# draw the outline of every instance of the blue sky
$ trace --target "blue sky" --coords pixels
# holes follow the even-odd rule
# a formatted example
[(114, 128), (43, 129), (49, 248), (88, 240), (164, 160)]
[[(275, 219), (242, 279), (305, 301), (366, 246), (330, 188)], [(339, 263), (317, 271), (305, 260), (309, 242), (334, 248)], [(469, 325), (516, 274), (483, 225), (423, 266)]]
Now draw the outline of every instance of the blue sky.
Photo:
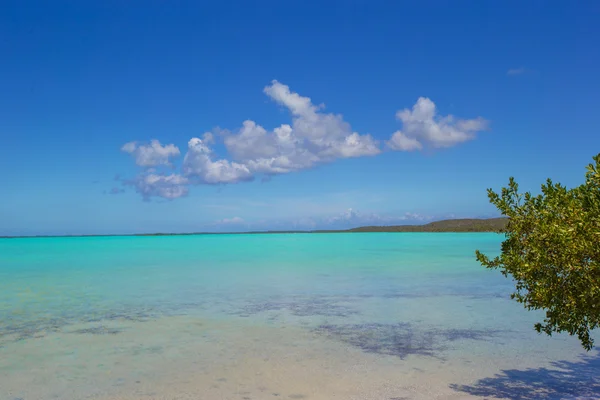
[(512, 174), (524, 189), (535, 191), (548, 176), (569, 186), (583, 182), (584, 168), (600, 150), (598, 111), (600, 45), (600, 4), (594, 1), (423, 1), (319, 1), (287, 2), (274, 1), (127, 1), (4, 1), (0, 18), (0, 120), (2, 180), (0, 234), (62, 234), (335, 228), (366, 224), (415, 223), (452, 216), (469, 217), (497, 215), (486, 197), (486, 187), (501, 188)]

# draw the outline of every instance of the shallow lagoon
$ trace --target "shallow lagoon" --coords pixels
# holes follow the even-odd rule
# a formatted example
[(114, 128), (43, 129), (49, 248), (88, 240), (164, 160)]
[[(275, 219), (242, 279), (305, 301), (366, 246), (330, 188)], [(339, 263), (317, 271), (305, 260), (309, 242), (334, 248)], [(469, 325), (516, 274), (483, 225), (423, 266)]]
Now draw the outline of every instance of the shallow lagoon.
[(298, 234), (0, 239), (0, 399), (332, 399), (432, 399), (495, 398), (544, 399), (600, 397), (600, 361), (595, 352), (585, 354), (574, 338), (562, 335), (551, 337), (537, 335), (532, 326), (541, 314), (527, 311), (509, 299), (512, 283), (497, 272), (484, 269), (474, 259), (475, 248), (491, 254), (497, 253), (503, 236), (492, 234), (399, 233)]

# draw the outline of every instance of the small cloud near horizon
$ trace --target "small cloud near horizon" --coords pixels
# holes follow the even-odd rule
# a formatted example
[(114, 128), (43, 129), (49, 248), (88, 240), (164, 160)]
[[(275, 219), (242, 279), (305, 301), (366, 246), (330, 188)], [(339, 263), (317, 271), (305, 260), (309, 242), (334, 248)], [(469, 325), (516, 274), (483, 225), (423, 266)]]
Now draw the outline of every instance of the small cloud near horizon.
[[(297, 219), (281, 220), (270, 220), (248, 221), (244, 226), (245, 229), (250, 230), (262, 231), (267, 230), (297, 230), (301, 231), (312, 230), (341, 230), (354, 228), (362, 226), (380, 226), (393, 225), (420, 224), (429, 222), (438, 219), (434, 217), (408, 212), (398, 215), (379, 214), (370, 212), (361, 212), (350, 208), (345, 211), (327, 216), (313, 217), (305, 217)], [(240, 217), (239, 220), (235, 218), (220, 220), (211, 225), (222, 227), (242, 224), (243, 220)], [(233, 223), (233, 221), (239, 222), (239, 224)]]
[(215, 224), (220, 225), (224, 225), (241, 224), (245, 222), (243, 218), (235, 216), (235, 217), (230, 218), (226, 218), (216, 221)]

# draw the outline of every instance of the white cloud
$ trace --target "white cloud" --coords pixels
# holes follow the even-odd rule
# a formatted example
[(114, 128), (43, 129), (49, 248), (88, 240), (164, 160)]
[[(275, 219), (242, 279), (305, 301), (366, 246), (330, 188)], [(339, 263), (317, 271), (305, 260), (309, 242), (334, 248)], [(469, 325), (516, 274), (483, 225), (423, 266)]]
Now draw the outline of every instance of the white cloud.
[(292, 124), (284, 124), (270, 131), (250, 120), (245, 121), (240, 129), (235, 133), (229, 133), (224, 140), (226, 148), (235, 160), (246, 165), (253, 173), (274, 174), (281, 174), (308, 168), (340, 158), (345, 158), (376, 155), (381, 152), (377, 142), (369, 135), (360, 135), (352, 130), (349, 124), (339, 115), (321, 112), (319, 107), (315, 106), (309, 98), (290, 91), (289, 87), (274, 80), (271, 85), (264, 88), (264, 92), (277, 103), (287, 108), (292, 115)]
[(421, 143), (415, 138), (411, 138), (406, 135), (401, 131), (396, 131), (391, 138), (387, 143), (390, 148), (394, 150), (405, 151), (421, 150), (423, 147)]
[(199, 183), (213, 184), (224, 183), (234, 183), (253, 179), (253, 175), (246, 165), (233, 162), (223, 159), (215, 161), (212, 160), (212, 151), (200, 138), (192, 138), (188, 143), (188, 151), (185, 156), (183, 166), (183, 172), (185, 176), (197, 179)]
[(145, 200), (149, 200), (153, 197), (160, 197), (168, 199), (173, 199), (185, 196), (188, 194), (188, 180), (187, 178), (177, 174), (164, 175), (154, 173), (151, 169), (145, 173), (139, 175), (132, 180), (123, 182), (127, 185), (133, 186), (137, 193), (141, 194)]
[(441, 148), (450, 147), (460, 143), (474, 139), (478, 132), (487, 129), (488, 122), (480, 117), (468, 120), (455, 119), (453, 115), (438, 116), (435, 104), (428, 98), (420, 97), (412, 109), (404, 109), (397, 112), (396, 117), (403, 123), (403, 129), (395, 132), (386, 144), (393, 150), (405, 151), (420, 150), (427, 146), (435, 148)]
[(388, 214), (381, 214), (366, 212), (362, 212), (349, 208), (344, 211), (320, 216), (306, 216), (299, 218), (292, 219), (280, 218), (281, 219), (269, 218), (248, 223), (248, 229), (253, 230), (340, 230), (366, 226), (416, 225), (423, 224), (435, 220), (434, 217), (408, 212), (400, 215)]
[(527, 72), (526, 68), (522, 67), (518, 67), (520, 68), (512, 68), (507, 71), (507, 75), (510, 76), (521, 75)]
[(363, 216), (355, 210), (351, 208), (350, 208), (338, 215), (333, 216), (327, 219), (328, 222), (333, 223), (339, 221), (351, 221), (359, 219)]
[(137, 147), (137, 143), (134, 141), (126, 143), (122, 146), (121, 151), (129, 153), (133, 153), (136, 149)]
[(377, 226), (388, 225), (412, 223), (420, 223), (431, 220), (433, 218), (415, 213), (407, 213), (400, 215), (382, 215), (375, 213), (364, 213), (350, 208), (339, 214), (324, 219), (320, 225), (325, 227), (340, 228), (377, 225)]
[(276, 156), (278, 152), (278, 136), (274, 136), (268, 132), (261, 126), (250, 120), (245, 120), (237, 134), (230, 134), (226, 136), (224, 142), (227, 149), (234, 159), (245, 162), (262, 158), (267, 158)]
[(202, 139), (204, 143), (209, 144), (213, 144), (215, 143), (215, 139), (213, 133), (209, 132), (205, 132), (207, 133), (204, 133)]
[(240, 224), (244, 223), (244, 220), (240, 217), (236, 217), (238, 216), (230, 218), (225, 218), (216, 222), (218, 224), (230, 225), (233, 224)]
[[(355, 133), (341, 115), (324, 112), (324, 105), (314, 105), (311, 99), (292, 92), (288, 86), (275, 80), (262, 91), (276, 103), (288, 109), (291, 115), (291, 122), (269, 130), (251, 120), (244, 121), (239, 129), (233, 131), (217, 128), (198, 137), (191, 138), (179, 173), (165, 174), (155, 170), (173, 166), (170, 159), (180, 155), (180, 149), (173, 144), (162, 145), (157, 139), (145, 144), (131, 142), (124, 144), (120, 150), (131, 155), (138, 166), (144, 167), (145, 171), (132, 180), (126, 182), (146, 199), (161, 197), (169, 199), (185, 196), (191, 184), (229, 184), (253, 180), (258, 175), (262, 175), (263, 180), (277, 174), (283, 174), (310, 168), (339, 159), (377, 155), (382, 152), (379, 143), (371, 135)], [(421, 150), (427, 147), (449, 147), (474, 138), (476, 133), (486, 128), (488, 122), (481, 118), (466, 120), (455, 119), (451, 115), (440, 117), (436, 115), (435, 104), (427, 98), (420, 97), (412, 109), (398, 110), (397, 117), (403, 124), (402, 130), (396, 131), (387, 143), (388, 148), (406, 151)], [(212, 149), (217, 139), (222, 140), (229, 157), (219, 158)]]
[(173, 144), (162, 146), (158, 140), (151, 140), (150, 144), (139, 144), (136, 142), (128, 142), (122, 146), (121, 151), (131, 154), (134, 158), (137, 165), (144, 167), (152, 167), (162, 165), (170, 165), (170, 158), (179, 156), (181, 151)]

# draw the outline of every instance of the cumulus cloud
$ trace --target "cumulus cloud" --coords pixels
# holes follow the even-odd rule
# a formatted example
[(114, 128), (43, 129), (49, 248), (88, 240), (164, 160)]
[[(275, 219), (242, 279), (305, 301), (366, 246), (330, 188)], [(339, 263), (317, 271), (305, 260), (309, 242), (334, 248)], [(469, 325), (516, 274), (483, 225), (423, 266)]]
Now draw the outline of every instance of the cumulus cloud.
[(161, 165), (170, 165), (170, 158), (176, 157), (180, 155), (180, 150), (173, 144), (162, 146), (158, 140), (151, 140), (150, 144), (139, 144), (135, 141), (126, 143), (121, 147), (121, 151), (131, 154), (137, 165), (144, 167), (153, 167)]
[(401, 131), (396, 131), (391, 138), (387, 143), (387, 144), (391, 149), (401, 151), (407, 151), (422, 150), (423, 146), (416, 138), (409, 137)]
[(402, 130), (396, 131), (386, 143), (391, 150), (406, 151), (422, 150), (426, 146), (436, 148), (450, 147), (466, 141), (474, 139), (477, 133), (486, 129), (489, 123), (481, 117), (468, 120), (456, 119), (453, 115), (438, 116), (435, 103), (428, 98), (420, 97), (411, 109), (404, 109), (397, 112), (396, 116), (403, 124)]
[(237, 132), (226, 135), (224, 144), (234, 160), (247, 166), (252, 173), (281, 174), (308, 168), (340, 158), (346, 158), (378, 155), (381, 151), (377, 142), (369, 134), (361, 135), (353, 131), (341, 115), (321, 112), (322, 108), (315, 106), (310, 99), (291, 91), (289, 87), (277, 81), (273, 82), (264, 88), (264, 93), (278, 104), (287, 108), (292, 116), (292, 123), (282, 125), (270, 131), (250, 120), (246, 120)]
[[(253, 120), (244, 120), (239, 129), (231, 130), (217, 128), (189, 140), (187, 150), (177, 173), (164, 172), (169, 168), (175, 168), (171, 161), (182, 153), (175, 144), (162, 144), (157, 140), (152, 140), (148, 143), (128, 142), (121, 147), (122, 151), (131, 155), (138, 166), (145, 170), (135, 178), (122, 182), (132, 187), (147, 200), (153, 197), (172, 199), (188, 195), (189, 185), (202, 184), (230, 184), (254, 180), (259, 175), (264, 182), (274, 175), (283, 174), (310, 168), (339, 159), (374, 156), (382, 152), (378, 142), (369, 134), (356, 133), (340, 114), (324, 112), (324, 105), (315, 105), (310, 98), (291, 91), (288, 86), (274, 80), (262, 90), (272, 101), (288, 110), (291, 117), (290, 122), (268, 130)], [(427, 98), (420, 98), (412, 108), (399, 111), (396, 116), (404, 126), (386, 142), (389, 149), (405, 151), (421, 150), (427, 147), (449, 147), (474, 138), (477, 132), (486, 128), (487, 122), (482, 118), (467, 120), (456, 119), (450, 115), (443, 117), (437, 116), (435, 104)], [(212, 148), (217, 144), (217, 140), (222, 141), (227, 157), (219, 157)]]
[(229, 161), (224, 159), (213, 161), (212, 151), (202, 139), (196, 138), (192, 138), (188, 143), (188, 151), (184, 159), (183, 168), (184, 175), (196, 179), (198, 183), (214, 184), (223, 183), (234, 183), (244, 181), (252, 180), (254, 177), (246, 165)]
[(215, 140), (214, 136), (212, 132), (207, 132), (205, 133), (204, 133), (202, 138), (203, 142), (210, 145), (215, 143)]
[(185, 196), (188, 194), (188, 179), (178, 174), (171, 174), (167, 175), (154, 173), (153, 169), (139, 175), (133, 179), (124, 181), (124, 184), (133, 187), (137, 193), (141, 194), (145, 200), (149, 200), (153, 197), (159, 197), (167, 199), (173, 199)]

